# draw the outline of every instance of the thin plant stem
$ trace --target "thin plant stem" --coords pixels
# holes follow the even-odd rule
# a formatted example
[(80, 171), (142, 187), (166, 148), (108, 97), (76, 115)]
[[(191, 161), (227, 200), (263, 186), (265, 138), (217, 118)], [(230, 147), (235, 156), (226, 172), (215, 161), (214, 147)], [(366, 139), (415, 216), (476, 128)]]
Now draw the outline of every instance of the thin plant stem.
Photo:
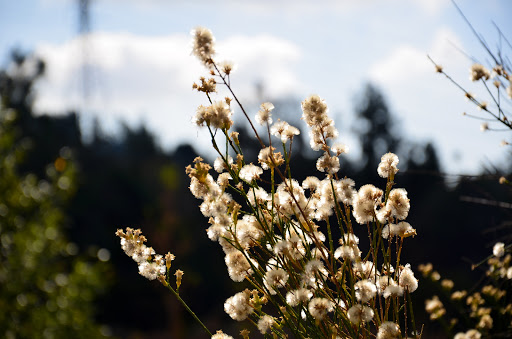
[(175, 296), (185, 308), (200, 325), (206, 332), (211, 338), (212, 334), (199, 318), (197, 316), (189, 307), (186, 303), (180, 296), (178, 292), (171, 287), (169, 283), (166, 284), (166, 286)]

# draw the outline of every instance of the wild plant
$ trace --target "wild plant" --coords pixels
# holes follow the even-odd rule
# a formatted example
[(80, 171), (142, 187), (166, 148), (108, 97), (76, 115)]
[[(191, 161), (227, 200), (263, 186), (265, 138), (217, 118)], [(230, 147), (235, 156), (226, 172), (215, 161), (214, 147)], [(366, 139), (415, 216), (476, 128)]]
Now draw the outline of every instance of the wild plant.
[[(429, 315), (431, 320), (439, 322), (447, 333), (452, 334), (457, 339), (476, 339), (484, 337), (512, 337), (512, 300), (510, 294), (512, 290), (512, 258), (511, 251), (512, 245), (499, 241), (494, 244), (492, 254), (480, 262), (471, 266), (471, 270), (478, 268), (484, 272), (482, 279), (468, 289), (457, 287), (451, 279), (443, 279), (430, 263), (422, 265), (419, 268), (425, 278), (433, 282), (437, 286), (438, 292), (425, 302), (425, 309)], [(469, 80), (480, 83), (487, 98), (478, 97), (466, 90), (464, 85), (446, 73), (442, 66), (429, 57), (434, 64), (436, 72), (442, 74), (451, 82), (462, 91), (465, 97), (478, 108), (480, 112), (475, 114), (464, 113), (464, 115), (481, 121), (480, 131), (500, 131), (509, 132), (512, 128), (512, 114), (511, 110), (512, 98), (512, 67), (510, 60), (500, 47), (495, 53), (481, 35), (477, 33), (473, 26), (454, 2), (455, 6), (474, 34), (490, 61), (485, 65), (474, 58), (469, 70)], [(512, 46), (496, 26), (501, 41), (512, 50)], [(511, 183), (505, 176), (501, 176), (499, 180), (500, 184), (510, 187)], [(511, 204), (506, 202), (496, 203), (496, 205), (511, 208)], [(503, 140), (501, 146), (511, 146), (510, 140)], [(487, 262), (487, 267), (482, 267)]]
[[(193, 32), (193, 53), (210, 73), (192, 86), (205, 94), (208, 103), (198, 107), (194, 122), (208, 131), (217, 157), (212, 166), (199, 157), (186, 169), (190, 182), (190, 192), (201, 201), (200, 211), (208, 220), (207, 236), (221, 246), (230, 279), (249, 286), (226, 299), (224, 311), (234, 320), (253, 325), (267, 338), (396, 338), (421, 336), (415, 324), (411, 295), (419, 286), (410, 265), (400, 257), (406, 238), (417, 235), (415, 230), (406, 220), (411, 207), (405, 188), (395, 188), (399, 159), (393, 152), (383, 155), (377, 171), (383, 180), (380, 188), (368, 183), (357, 187), (355, 181), (340, 174), (340, 158), (348, 151), (348, 147), (334, 140), (339, 136), (334, 122), (328, 115), (328, 105), (319, 95), (311, 95), (301, 102), (302, 118), (309, 128), (311, 149), (321, 152), (316, 164), (320, 176), (310, 176), (301, 182), (294, 179), (291, 158), (293, 140), (301, 132), (298, 128), (273, 117), (274, 104), (263, 102), (253, 121), (231, 86), (232, 64), (215, 60), (215, 38), (209, 30), (198, 26)], [(220, 330), (213, 334), (198, 318), (181, 297), (179, 291), (185, 275), (181, 270), (171, 271), (171, 263), (176, 257), (170, 253), (162, 257), (147, 245), (141, 230), (128, 229), (117, 231), (123, 250), (138, 263), (140, 274), (151, 280), (157, 279), (172, 292), (212, 338), (233, 338)], [(260, 147), (256, 165), (244, 156), (237, 132), (233, 129), (234, 105), (248, 122)], [(223, 86), (229, 96), (218, 99), (217, 86)], [(249, 339), (249, 329), (244, 329), (240, 335)], [(360, 243), (360, 237), (367, 238), (367, 249)]]

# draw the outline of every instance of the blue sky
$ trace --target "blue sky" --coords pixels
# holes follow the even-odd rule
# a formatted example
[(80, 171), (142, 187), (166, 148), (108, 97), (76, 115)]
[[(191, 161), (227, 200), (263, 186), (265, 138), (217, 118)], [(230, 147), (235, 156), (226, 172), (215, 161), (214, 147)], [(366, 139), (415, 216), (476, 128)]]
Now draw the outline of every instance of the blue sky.
[[(75, 109), (82, 111), (81, 121), (86, 128), (94, 117), (98, 117), (106, 130), (114, 132), (120, 118), (133, 125), (143, 122), (158, 135), (165, 148), (171, 149), (183, 141), (193, 142), (201, 150), (207, 149), (208, 137), (190, 122), (197, 106), (205, 103), (205, 98), (191, 91), (191, 85), (204, 71), (189, 53), (190, 30), (198, 25), (210, 28), (216, 37), (220, 56), (233, 61), (239, 66), (232, 77), (233, 85), (246, 103), (257, 104), (255, 84), (263, 84), (265, 100), (291, 95), (299, 101), (313, 92), (325, 98), (341, 132), (340, 140), (350, 145), (352, 157), (359, 157), (357, 143), (351, 131), (356, 96), (368, 81), (377, 84), (387, 98), (400, 130), (408, 138), (419, 142), (432, 141), (437, 146), (446, 171), (453, 173), (475, 173), (485, 164), (497, 164), (511, 156), (499, 142), (510, 137), (502, 132), (479, 132), (480, 122), (461, 116), (462, 112), (479, 114), (453, 85), (434, 72), (426, 56), (430, 54), (453, 76), (474, 93), (479, 94), (479, 88), (468, 80), (470, 62), (453, 45), (486, 62), (485, 54), (449, 0), (436, 0), (286, 1), (229, 1), (91, 0), (91, 34), (87, 39), (87, 60), (95, 66), (91, 76), (91, 95), (85, 103), (81, 95), (80, 66), (83, 59), (82, 42), (78, 36), (77, 1), (62, 0), (3, 1), (0, 5), (0, 53), (5, 66), (9, 49), (16, 46), (42, 56), (48, 62), (48, 76), (39, 86), (36, 107), (41, 113), (60, 112)], [(458, 0), (459, 5), (476, 28), (494, 48), (497, 38), (493, 20), (512, 41), (512, 2), (505, 0)], [(296, 115), (302, 114), (298, 105)]]

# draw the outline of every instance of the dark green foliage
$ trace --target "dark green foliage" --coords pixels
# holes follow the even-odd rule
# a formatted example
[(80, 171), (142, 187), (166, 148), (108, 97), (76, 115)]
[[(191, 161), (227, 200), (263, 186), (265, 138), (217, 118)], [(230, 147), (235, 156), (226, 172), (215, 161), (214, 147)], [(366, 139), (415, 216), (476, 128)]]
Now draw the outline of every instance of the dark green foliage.
[(75, 170), (69, 149), (63, 149), (54, 165), (49, 165), (46, 170), (47, 179), (39, 179), (32, 173), (20, 175), (18, 169), (28, 144), (24, 138), (17, 142), (16, 111), (1, 108), (0, 113), (0, 307), (2, 311), (0, 318), (0, 336), (7, 338), (96, 338), (104, 337), (94, 319), (94, 302), (98, 293), (104, 290), (108, 280), (107, 267), (105, 263), (100, 263), (96, 257), (77, 256), (78, 248), (76, 244), (69, 242), (64, 234), (64, 230), (67, 220), (63, 210), (75, 188), (74, 178)]

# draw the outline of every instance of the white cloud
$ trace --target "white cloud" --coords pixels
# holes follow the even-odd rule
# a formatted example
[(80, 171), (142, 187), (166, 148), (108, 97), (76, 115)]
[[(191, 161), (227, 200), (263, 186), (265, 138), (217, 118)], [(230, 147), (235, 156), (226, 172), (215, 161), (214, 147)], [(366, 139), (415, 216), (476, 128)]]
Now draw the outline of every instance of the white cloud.
[[(466, 89), (479, 96), (484, 94), (477, 84), (472, 83), (468, 80), (470, 61), (457, 50), (453, 45), (462, 47), (460, 40), (454, 33), (446, 29), (440, 29), (435, 36), (428, 51), (409, 45), (399, 46), (369, 69), (369, 77), (378, 84), (390, 98), (391, 108), (395, 111), (406, 134), (424, 140), (435, 140), (442, 157), (442, 162), (450, 172), (476, 173), (480, 170), (483, 162), (492, 161), (497, 164), (504, 160), (503, 149), (499, 144), (503, 135), (491, 132), (483, 134), (479, 132), (480, 121), (461, 116), (462, 112), (483, 115), (475, 107), (464, 99), (463, 92), (442, 75), (435, 73), (433, 64), (427, 59), (427, 53), (439, 64), (443, 66), (444, 70)], [(461, 154), (461, 159), (455, 161), (455, 154)]]
[[(107, 129), (113, 129), (114, 123), (121, 119), (132, 125), (143, 121), (160, 136), (164, 145), (169, 146), (185, 141), (203, 144), (208, 144), (208, 138), (197, 137), (203, 133), (190, 123), (197, 106), (206, 103), (206, 97), (192, 90), (191, 84), (207, 72), (190, 53), (190, 36), (186, 34), (158, 37), (148, 37), (130, 34), (112, 33), (94, 33), (87, 38), (89, 69), (90, 97), (84, 105), (81, 92), (82, 44), (79, 38), (60, 45), (48, 44), (40, 45), (35, 51), (47, 62), (47, 75), (39, 85), (35, 107), (38, 112), (58, 113), (73, 109), (95, 113)], [(261, 83), (276, 96), (290, 93), (301, 87), (299, 79), (295, 77), (294, 66), (301, 56), (299, 48), (287, 41), (269, 35), (259, 36), (236, 36), (217, 43), (220, 56), (227, 55), (241, 67), (231, 76), (240, 98), (253, 94), (255, 83)]]
[(419, 74), (424, 74), (433, 68), (428, 64), (425, 53), (411, 46), (405, 45), (397, 48), (391, 55), (372, 67), (370, 71), (371, 77), (377, 82), (389, 84), (398, 84), (413, 78)]
[(428, 12), (429, 14), (434, 15), (439, 14), (446, 6), (450, 4), (450, 0), (415, 0), (415, 1), (419, 7)]
[(446, 29), (442, 29), (437, 32), (429, 49), (423, 50), (411, 45), (402, 45), (396, 48), (386, 57), (372, 66), (369, 72), (372, 79), (380, 83), (393, 84), (402, 84), (409, 81), (413, 81), (418, 77), (432, 74), (434, 67), (432, 63), (426, 56), (430, 55), (436, 63), (441, 63), (445, 66), (456, 67), (459, 72), (461, 63), (465, 65), (467, 61), (461, 54), (456, 51), (454, 46), (461, 46), (459, 38), (452, 32)]
[(254, 85), (260, 83), (275, 97), (283, 96), (295, 93), (302, 88), (302, 85), (297, 77), (295, 66), (300, 59), (301, 55), (300, 49), (292, 43), (272, 36), (266, 35), (258, 36), (250, 38), (241, 35), (232, 37), (219, 44), (219, 57), (228, 56), (228, 60), (233, 60), (237, 65), (237, 69), (232, 81), (236, 81), (237, 89), (243, 91), (243, 95), (250, 95), (254, 93)]

